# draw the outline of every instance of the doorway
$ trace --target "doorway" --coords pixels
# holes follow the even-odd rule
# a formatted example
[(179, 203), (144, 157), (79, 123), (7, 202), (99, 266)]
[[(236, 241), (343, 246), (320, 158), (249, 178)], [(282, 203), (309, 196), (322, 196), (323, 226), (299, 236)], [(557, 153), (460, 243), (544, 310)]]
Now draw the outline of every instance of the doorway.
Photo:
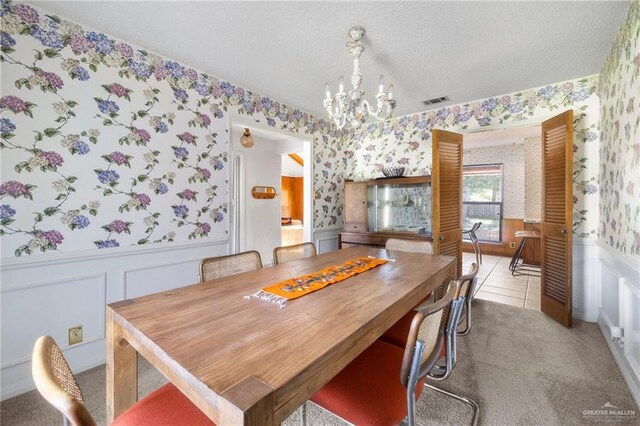
[(304, 243), (303, 227), (304, 219), (303, 199), (304, 191), (304, 161), (302, 157), (303, 152), (294, 152), (281, 155), (282, 162), (281, 191), (281, 246), (287, 246)]
[[(230, 147), (231, 171), (229, 186), (231, 203), (230, 244), (230, 253), (254, 250), (259, 251), (264, 267), (273, 264), (273, 248), (282, 245), (282, 198), (283, 194), (282, 179), (282, 154), (297, 153), (304, 164), (302, 168), (302, 207), (301, 234), (304, 241), (312, 241), (312, 191), (311, 168), (312, 142), (297, 135), (264, 126), (242, 117), (231, 117)], [(252, 197), (252, 188), (257, 186), (274, 188), (276, 196), (269, 199)], [(254, 141), (253, 147), (245, 147), (239, 141), (247, 127)]]
[[(540, 310), (544, 313), (567, 327), (572, 326), (572, 297), (573, 255), (572, 250), (573, 228), (573, 173), (574, 129), (573, 110), (568, 110), (542, 122), (540, 128), (540, 148), (534, 151), (540, 152), (539, 171), (540, 197), (534, 197), (540, 200), (541, 220), (523, 219), (523, 226), (534, 226), (530, 231), (526, 229), (516, 232), (514, 236), (520, 239), (519, 247), (509, 266), (513, 276), (517, 268), (519, 259), (523, 252), (524, 243), (530, 240), (540, 240)], [(524, 170), (534, 171), (537, 167), (523, 165)], [(458, 135), (460, 140), (462, 145), (462, 135)]]
[[(463, 229), (470, 229), (475, 223), (482, 223), (476, 232), (483, 261), (480, 266), (478, 298), (519, 307), (540, 310), (541, 303), (540, 288), (540, 251), (539, 240), (529, 239), (525, 246), (526, 251), (519, 264), (531, 265), (526, 267), (520, 266), (512, 272), (509, 267), (521, 238), (515, 236), (517, 231), (539, 230), (541, 218), (541, 126), (536, 125), (464, 134), (463, 146)], [(463, 270), (467, 270), (476, 259), (472, 243), (463, 239)]]

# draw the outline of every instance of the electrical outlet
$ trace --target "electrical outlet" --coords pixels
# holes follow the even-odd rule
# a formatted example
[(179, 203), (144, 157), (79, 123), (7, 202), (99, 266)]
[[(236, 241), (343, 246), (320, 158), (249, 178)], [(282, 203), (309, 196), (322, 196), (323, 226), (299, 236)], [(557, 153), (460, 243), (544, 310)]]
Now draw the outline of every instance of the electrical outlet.
[(68, 337), (69, 345), (73, 345), (79, 343), (83, 341), (83, 325), (73, 327), (69, 328), (68, 333)]
[(516, 248), (516, 243), (514, 242), (510, 242), (509, 245), (510, 248)]

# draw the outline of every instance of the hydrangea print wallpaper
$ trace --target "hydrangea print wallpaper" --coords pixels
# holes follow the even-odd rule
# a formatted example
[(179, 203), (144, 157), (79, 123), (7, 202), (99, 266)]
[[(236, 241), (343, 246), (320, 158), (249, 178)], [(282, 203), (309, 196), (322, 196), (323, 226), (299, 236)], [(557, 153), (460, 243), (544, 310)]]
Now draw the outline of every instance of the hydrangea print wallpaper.
[(341, 187), (344, 164), (337, 160), (341, 146), (335, 129), (329, 122), (128, 44), (48, 14), (29, 5), (1, 0), (2, 95), (0, 99), (2, 166), (0, 205), (2, 257), (30, 255), (51, 251), (70, 251), (207, 238), (216, 240), (228, 238), (229, 113), (251, 116), (257, 121), (295, 133), (311, 135), (314, 139), (314, 225), (318, 228), (341, 224)]
[(622, 252), (639, 254), (640, 183), (637, 178), (640, 155), (638, 136), (640, 56), (638, 52), (638, 0), (633, 3), (599, 79), (596, 75), (369, 124), (358, 130), (339, 133), (330, 122), (100, 33), (61, 19), (29, 5), (1, 0), (2, 95), (0, 99), (2, 164), (0, 203), (2, 256), (29, 255), (52, 251), (73, 251), (162, 242), (225, 238), (228, 232), (229, 114), (245, 115), (270, 126), (313, 138), (314, 227), (318, 229), (342, 226), (342, 180), (379, 177), (384, 166), (405, 165), (407, 175), (431, 174), (431, 128), (471, 131), (492, 126), (538, 123), (568, 109), (574, 109), (574, 230), (577, 237), (599, 236)]
[(601, 156), (600, 179), (602, 189), (600, 193), (600, 236), (605, 242), (623, 253), (640, 256), (640, 56), (640, 1), (633, 1), (600, 75), (601, 121)]
[(528, 125), (527, 120), (537, 123), (569, 109), (574, 109), (574, 235), (580, 237), (596, 236), (598, 224), (598, 158), (599, 136), (599, 101), (597, 91), (597, 75), (550, 85), (542, 87), (400, 117), (385, 122), (370, 124), (346, 138), (344, 155), (349, 159), (346, 177), (358, 179), (381, 176), (381, 169), (390, 165), (403, 165), (406, 170), (405, 175), (431, 174), (431, 129), (436, 128), (454, 131), (472, 131), (483, 127), (518, 122)]

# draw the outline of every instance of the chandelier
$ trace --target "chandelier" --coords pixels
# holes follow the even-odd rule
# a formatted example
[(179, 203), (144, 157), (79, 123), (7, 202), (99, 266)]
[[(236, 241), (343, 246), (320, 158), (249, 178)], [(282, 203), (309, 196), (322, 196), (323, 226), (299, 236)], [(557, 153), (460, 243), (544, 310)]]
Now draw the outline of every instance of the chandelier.
[(326, 86), (326, 97), (323, 103), (330, 117), (338, 128), (342, 129), (349, 122), (353, 128), (358, 128), (371, 117), (381, 120), (389, 119), (396, 104), (396, 100), (392, 99), (393, 85), (389, 86), (388, 92), (384, 92), (384, 76), (380, 75), (378, 90), (376, 97), (376, 108), (374, 109), (367, 100), (363, 98), (365, 92), (359, 88), (362, 81), (362, 74), (360, 68), (360, 55), (365, 49), (360, 41), (365, 33), (365, 28), (358, 26), (354, 26), (349, 31), (350, 41), (346, 44), (353, 58), (353, 73), (351, 77), (352, 89), (348, 93), (344, 91), (344, 76), (340, 77), (339, 90), (332, 98), (328, 82)]

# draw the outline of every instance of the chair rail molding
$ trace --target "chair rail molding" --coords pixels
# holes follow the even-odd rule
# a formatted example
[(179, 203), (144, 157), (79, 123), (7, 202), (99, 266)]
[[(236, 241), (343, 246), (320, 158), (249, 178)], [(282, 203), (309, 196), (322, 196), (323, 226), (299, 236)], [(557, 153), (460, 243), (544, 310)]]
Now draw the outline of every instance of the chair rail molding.
[(180, 242), (162, 243), (124, 247), (109, 248), (101, 249), (97, 251), (76, 251), (56, 253), (51, 253), (44, 255), (38, 255), (26, 257), (18, 257), (2, 258), (1, 272), (27, 267), (42, 266), (62, 264), (75, 261), (94, 260), (142, 254), (148, 254), (202, 247), (225, 244), (228, 245), (230, 239), (201, 241), (197, 242)]

